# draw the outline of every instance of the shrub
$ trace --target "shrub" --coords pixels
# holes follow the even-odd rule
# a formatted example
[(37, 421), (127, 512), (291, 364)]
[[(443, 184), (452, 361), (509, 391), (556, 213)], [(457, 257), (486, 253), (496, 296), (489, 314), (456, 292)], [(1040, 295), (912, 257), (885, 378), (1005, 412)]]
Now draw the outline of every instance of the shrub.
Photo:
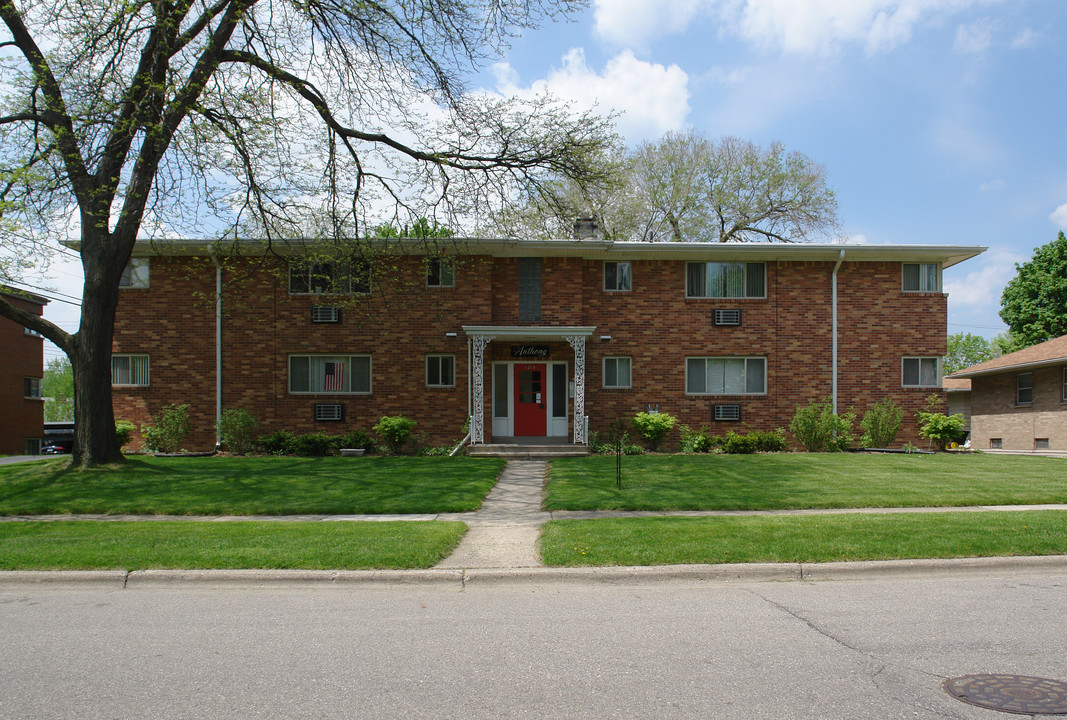
[(789, 425), (789, 429), (799, 443), (810, 452), (833, 451), (845, 451), (853, 441), (853, 427), (856, 415), (850, 411), (843, 414), (833, 414), (831, 398), (828, 398), (821, 402), (813, 402), (806, 407), (799, 407)]
[(677, 422), (676, 418), (666, 413), (656, 413), (640, 412), (633, 417), (632, 425), (644, 439), (649, 451), (656, 452), (665, 437), (673, 428)]
[(367, 431), (361, 429), (352, 431), (340, 436), (340, 448), (364, 449), (368, 454), (376, 452), (379, 450), (377, 442), (371, 437)]
[(416, 422), (406, 417), (399, 416), (384, 416), (374, 425), (373, 430), (388, 447), (392, 454), (400, 454), (402, 447), (410, 437), (415, 426)]
[(258, 419), (247, 410), (235, 408), (230, 408), (223, 412), (218, 424), (218, 431), (222, 443), (230, 452), (240, 455), (246, 454), (253, 449), (253, 434), (258, 425)]
[(295, 437), (290, 445), (292, 454), (305, 457), (320, 457), (335, 454), (339, 448), (341, 437), (322, 432), (316, 432)]
[(146, 446), (151, 452), (174, 453), (179, 451), (185, 438), (188, 434), (190, 427), (190, 421), (188, 415), (188, 404), (172, 404), (163, 406), (153, 417), (154, 426), (147, 425), (141, 426), (141, 433)]
[(901, 427), (904, 411), (891, 399), (885, 398), (870, 408), (865, 412), (861, 421), (861, 426), (863, 433), (860, 443), (860, 447), (887, 448), (892, 444)]
[(757, 452), (781, 452), (785, 450), (787, 446), (787, 441), (784, 428), (778, 428), (772, 431), (750, 431), (750, 435), (754, 436), (756, 445)]
[(756, 453), (758, 446), (758, 437), (753, 433), (742, 435), (731, 430), (726, 433), (721, 446), (724, 453), (735, 454), (747, 454)]
[(261, 436), (255, 441), (255, 445), (258, 450), (264, 453), (277, 455), (290, 454), (293, 452), (295, 437), (292, 432), (285, 430), (280, 430)]
[(944, 451), (950, 443), (961, 438), (965, 421), (964, 415), (956, 414), (950, 416), (936, 410), (940, 405), (940, 399), (935, 395), (931, 395), (927, 400), (927, 411), (917, 411), (916, 416), (919, 423), (919, 435), (930, 440), (937, 446), (938, 450)]
[(682, 453), (706, 453), (710, 452), (715, 444), (715, 440), (708, 435), (708, 426), (703, 426), (698, 430), (693, 430), (684, 424), (679, 427)]
[(130, 442), (132, 432), (136, 427), (135, 423), (125, 420), (117, 420), (115, 424), (116, 432), (121, 449)]

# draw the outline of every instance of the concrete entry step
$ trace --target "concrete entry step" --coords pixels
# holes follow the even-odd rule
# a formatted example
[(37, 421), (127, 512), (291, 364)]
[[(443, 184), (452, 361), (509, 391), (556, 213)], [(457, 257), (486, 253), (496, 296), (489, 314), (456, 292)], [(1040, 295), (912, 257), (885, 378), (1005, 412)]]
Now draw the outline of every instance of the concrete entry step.
[(475, 457), (501, 457), (511, 459), (548, 459), (564, 457), (581, 457), (589, 454), (589, 447), (585, 445), (563, 444), (547, 444), (543, 445), (525, 444), (480, 444), (467, 447), (467, 455)]

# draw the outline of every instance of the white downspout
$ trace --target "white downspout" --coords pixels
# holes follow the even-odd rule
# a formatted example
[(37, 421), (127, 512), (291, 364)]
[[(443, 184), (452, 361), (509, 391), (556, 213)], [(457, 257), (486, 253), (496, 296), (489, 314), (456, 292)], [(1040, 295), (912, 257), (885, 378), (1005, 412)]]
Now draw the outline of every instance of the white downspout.
[(845, 250), (841, 249), (832, 273), (832, 396), (833, 412), (836, 416), (838, 410), (838, 304), (837, 281), (838, 271), (845, 258)]
[(212, 252), (212, 258), (216, 267), (216, 326), (215, 331), (216, 353), (216, 437), (215, 452), (221, 448), (221, 434), (220, 429), (222, 409), (222, 267), (216, 255)]

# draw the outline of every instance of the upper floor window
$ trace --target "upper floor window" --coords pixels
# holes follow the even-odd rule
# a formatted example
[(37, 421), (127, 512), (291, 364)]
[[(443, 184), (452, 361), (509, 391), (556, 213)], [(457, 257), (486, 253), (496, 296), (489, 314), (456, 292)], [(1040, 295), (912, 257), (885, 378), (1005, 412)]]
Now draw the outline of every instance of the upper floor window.
[(355, 260), (350, 262), (334, 261), (292, 261), (289, 268), (289, 293), (294, 294), (368, 294), (371, 290), (371, 273), (370, 263), (364, 260)]
[(605, 357), (603, 361), (603, 387), (608, 388), (631, 388), (631, 357)]
[(606, 291), (632, 291), (632, 274), (631, 263), (628, 261), (606, 261), (603, 265), (603, 289)]
[(1033, 400), (1033, 377), (1032, 373), (1020, 373), (1017, 377), (1017, 390), (1016, 405), (1031, 405)]
[(541, 276), (542, 264), (540, 258), (518, 258), (519, 321), (541, 321)]
[(131, 258), (122, 273), (119, 283), (119, 288), (149, 288), (149, 258)]
[(904, 291), (917, 292), (940, 292), (940, 269), (938, 263), (902, 263), (902, 286)]
[(24, 327), (24, 334), (29, 336), (36, 337), (42, 337), (40, 333), (28, 327)]
[(455, 355), (426, 355), (426, 385), (429, 387), (455, 387)]
[(1063, 375), (1062, 392), (1061, 399), (1063, 402), (1067, 402), (1067, 368), (1063, 368)]
[(367, 355), (292, 355), (289, 359), (289, 393), (341, 393), (350, 394), (371, 392), (371, 357)]
[(116, 386), (149, 386), (149, 355), (112, 355), (112, 384)]
[(761, 357), (688, 357), (686, 361), (686, 394), (764, 394), (766, 390), (766, 359)]
[(766, 263), (720, 262), (686, 263), (686, 296), (694, 298), (766, 298)]
[(41, 378), (36, 378), (28, 377), (24, 379), (24, 398), (41, 398)]
[(904, 357), (902, 361), (902, 387), (924, 387), (935, 388), (940, 386), (939, 364), (941, 359), (937, 357)]
[(429, 287), (455, 287), (455, 270), (454, 263), (451, 259), (441, 258), (431, 258), (427, 260), (426, 269), (426, 285)]

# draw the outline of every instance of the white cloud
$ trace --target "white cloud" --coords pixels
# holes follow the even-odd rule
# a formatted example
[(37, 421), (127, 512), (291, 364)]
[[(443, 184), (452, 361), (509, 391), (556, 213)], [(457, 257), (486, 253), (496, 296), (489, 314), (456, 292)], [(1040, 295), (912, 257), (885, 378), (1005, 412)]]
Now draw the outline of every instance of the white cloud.
[(1005, 188), (1006, 184), (1004, 180), (1000, 179), (987, 181), (980, 184), (979, 189), (980, 192), (996, 192)]
[(1029, 28), (1024, 28), (1015, 35), (1010, 44), (1013, 49), (1020, 49), (1036, 47), (1042, 40), (1041, 35)]
[(1057, 207), (1049, 217), (1050, 220), (1061, 228), (1067, 228), (1067, 202)]
[(697, 18), (709, 18), (722, 24), (724, 29), (759, 45), (779, 48), (785, 53), (822, 54), (835, 51), (844, 45), (860, 45), (869, 53), (886, 51), (907, 42), (915, 29), (925, 23), (938, 21), (945, 16), (1001, 0), (596, 0), (596, 29), (602, 38), (619, 44), (642, 47), (650, 41), (667, 34), (682, 32)]
[[(988, 252), (966, 263), (963, 268), (974, 268), (964, 275), (945, 279), (944, 288), (950, 297), (949, 301), (953, 313), (961, 313), (969, 316), (996, 317), (999, 310), (1001, 295), (1004, 287), (1015, 275), (1015, 263), (1025, 262), (1027, 258), (1012, 252), (1004, 251)], [(954, 274), (952, 268), (947, 273)]]
[(980, 54), (984, 52), (991, 46), (993, 25), (988, 19), (983, 19), (973, 23), (959, 26), (957, 30), (954, 46), (956, 52), (962, 54)]
[(530, 97), (545, 91), (583, 107), (597, 107), (621, 113), (618, 123), (619, 130), (629, 142), (657, 138), (667, 131), (683, 129), (690, 110), (689, 102), (688, 75), (676, 65), (666, 66), (637, 59), (631, 51), (625, 50), (611, 59), (599, 73), (587, 65), (584, 51), (575, 47), (562, 58), (562, 67), (553, 69), (547, 78), (535, 81), (528, 87), (521, 87), (517, 73), (508, 65), (496, 65), (497, 91), (507, 96)]

